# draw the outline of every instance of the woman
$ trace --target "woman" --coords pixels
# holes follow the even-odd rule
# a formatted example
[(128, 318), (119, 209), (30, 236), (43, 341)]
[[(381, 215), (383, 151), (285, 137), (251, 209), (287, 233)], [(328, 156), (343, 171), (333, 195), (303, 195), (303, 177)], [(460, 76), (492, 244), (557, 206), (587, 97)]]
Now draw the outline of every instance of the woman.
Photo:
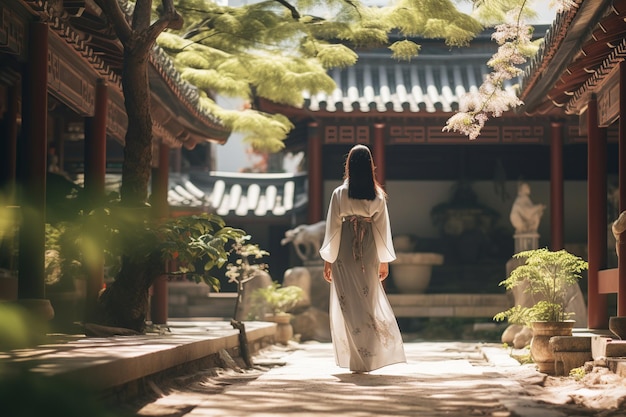
[(345, 166), (344, 182), (333, 191), (327, 216), (325, 236), (319, 253), (324, 260), (324, 279), (331, 283), (330, 300), (330, 312), (331, 332), (337, 365), (357, 373), (368, 372), (387, 365), (406, 361), (401, 335), (394, 315), (381, 283), (388, 275), (388, 263), (396, 258), (392, 242), (385, 192), (375, 178), (375, 169), (370, 150), (365, 145), (356, 145), (349, 152)]

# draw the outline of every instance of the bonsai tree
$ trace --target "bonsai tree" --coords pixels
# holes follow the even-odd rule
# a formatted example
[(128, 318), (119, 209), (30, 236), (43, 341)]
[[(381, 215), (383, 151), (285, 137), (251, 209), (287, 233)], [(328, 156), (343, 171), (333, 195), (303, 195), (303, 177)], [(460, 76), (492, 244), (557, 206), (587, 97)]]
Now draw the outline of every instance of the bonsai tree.
[(237, 297), (233, 316), (233, 320), (238, 320), (238, 315), (243, 298), (245, 284), (258, 276), (259, 271), (268, 271), (268, 264), (258, 261), (270, 253), (262, 249), (256, 244), (246, 243), (251, 237), (247, 235), (237, 239), (233, 244), (231, 251), (236, 257), (235, 261), (229, 263), (226, 267), (226, 276), (229, 282), (237, 284)]
[(533, 296), (534, 304), (528, 307), (518, 305), (495, 315), (493, 320), (500, 321), (507, 320), (512, 324), (522, 324), (528, 326), (533, 322), (541, 321), (550, 322), (560, 322), (568, 320), (572, 313), (566, 312), (566, 306), (572, 300), (568, 295), (569, 287), (576, 284), (581, 277), (581, 272), (588, 268), (588, 263), (581, 258), (570, 253), (565, 250), (551, 251), (545, 248), (518, 252), (513, 258), (525, 259), (525, 263), (512, 270), (508, 278), (498, 284), (509, 290), (524, 285), (524, 292)]

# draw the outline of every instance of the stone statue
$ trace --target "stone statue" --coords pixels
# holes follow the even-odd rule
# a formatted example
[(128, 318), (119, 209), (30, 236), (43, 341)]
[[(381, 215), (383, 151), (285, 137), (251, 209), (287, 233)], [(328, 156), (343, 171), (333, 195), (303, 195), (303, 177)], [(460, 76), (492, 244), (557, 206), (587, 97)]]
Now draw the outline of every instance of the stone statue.
[(546, 206), (542, 204), (534, 204), (530, 198), (530, 186), (526, 183), (520, 183), (518, 187), (518, 194), (513, 204), (510, 216), (510, 220), (517, 234), (532, 233), (536, 233), (542, 216)]
[(626, 211), (623, 211), (615, 221), (613, 222), (611, 227), (613, 235), (615, 239), (615, 248), (617, 256), (619, 257), (620, 234), (626, 230)]
[(326, 223), (324, 220), (310, 225), (306, 224), (297, 225), (298, 226), (285, 232), (285, 237), (280, 241), (283, 246), (291, 242), (294, 246), (296, 252), (303, 262), (308, 263), (321, 263), (322, 261), (319, 252), (324, 239)]

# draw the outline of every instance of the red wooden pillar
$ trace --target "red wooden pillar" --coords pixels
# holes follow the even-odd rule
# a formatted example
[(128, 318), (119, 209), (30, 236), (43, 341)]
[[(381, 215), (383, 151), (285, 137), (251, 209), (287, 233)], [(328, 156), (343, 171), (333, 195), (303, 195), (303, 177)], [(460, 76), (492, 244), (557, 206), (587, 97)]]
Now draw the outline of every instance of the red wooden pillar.
[(607, 294), (599, 294), (598, 271), (606, 266), (607, 249), (606, 238), (606, 193), (607, 147), (606, 128), (599, 128), (597, 102), (594, 95), (589, 101), (587, 113), (588, 135), (588, 256), (589, 267), (588, 274), (588, 327), (592, 329), (608, 328), (607, 301)]
[(85, 161), (85, 191), (89, 198), (91, 205), (95, 206), (101, 204), (105, 195), (106, 155), (106, 131), (108, 104), (108, 94), (107, 85), (104, 80), (99, 79), (96, 86), (94, 116), (85, 120), (85, 153), (84, 157)]
[[(103, 204), (105, 197), (106, 153), (106, 132), (108, 108), (108, 91), (106, 81), (99, 79), (96, 85), (95, 95), (94, 116), (85, 119), (85, 145), (84, 152), (85, 168), (84, 172), (85, 178), (85, 192), (88, 197), (89, 209), (98, 208)], [(96, 302), (100, 292), (104, 286), (104, 256), (98, 258), (90, 259), (88, 267), (89, 273), (86, 287), (85, 320), (90, 321), (95, 313)], [(95, 227), (100, 227), (98, 223)]]
[(172, 164), (171, 168), (173, 172), (180, 173), (182, 169), (182, 149), (180, 148), (176, 148), (173, 153)]
[(150, 306), (151, 308), (150, 316), (153, 324), (166, 324), (168, 317), (168, 278), (167, 274), (162, 274), (156, 277), (152, 285), (152, 297)]
[(153, 217), (157, 219), (166, 219), (169, 215), (169, 207), (167, 197), (169, 186), (169, 160), (170, 150), (169, 146), (161, 142), (158, 149), (158, 168), (154, 169), (152, 175), (152, 194), (151, 201), (153, 213)]
[(311, 122), (308, 126), (307, 154), (308, 174), (308, 198), (309, 202), (308, 213), (308, 223), (313, 224), (323, 219), (323, 207), (324, 203), (323, 182), (322, 157), (322, 137), (320, 136), (317, 122)]
[[(164, 219), (168, 217), (169, 213), (169, 207), (167, 199), (167, 193), (169, 186), (169, 161), (170, 147), (161, 142), (159, 147), (158, 164), (158, 168), (153, 171), (152, 182), (152, 187), (153, 191), (151, 204), (152, 203), (153, 216), (157, 219)], [(168, 317), (168, 282), (166, 273), (157, 277), (153, 283), (152, 288), (151, 311), (150, 317), (153, 324), (166, 324)]]
[(374, 138), (373, 155), (374, 161), (376, 168), (376, 177), (380, 184), (384, 186), (386, 179), (386, 170), (385, 159), (386, 161), (385, 149), (384, 132), (385, 124), (381, 123), (375, 123), (374, 126)]
[(551, 122), (551, 167), (550, 190), (550, 203), (551, 209), (550, 213), (551, 229), (551, 250), (556, 251), (564, 248), (564, 193), (563, 189), (564, 185), (563, 166), (563, 122)]
[[(620, 213), (626, 209), (626, 120), (623, 119), (626, 117), (626, 64), (623, 60), (620, 64), (620, 72), (619, 123), (619, 135), (618, 139), (619, 159), (619, 209)], [(620, 256), (618, 259), (618, 283), (617, 306), (617, 316), (626, 316), (626, 256)], [(626, 253), (626, 233), (621, 233), (619, 238), (620, 244), (619, 250), (621, 254)]]
[(45, 247), (46, 169), (47, 146), (48, 76), (48, 24), (41, 22), (31, 22), (29, 30), (29, 40), (28, 63), (23, 88), (22, 124), (23, 130), (23, 142), (19, 148), (20, 167), (18, 176), (21, 196), (22, 218), (19, 241), (19, 255), (18, 300), (39, 311), (46, 319), (51, 319), (54, 315), (50, 302), (44, 299), (45, 295), (44, 267)]

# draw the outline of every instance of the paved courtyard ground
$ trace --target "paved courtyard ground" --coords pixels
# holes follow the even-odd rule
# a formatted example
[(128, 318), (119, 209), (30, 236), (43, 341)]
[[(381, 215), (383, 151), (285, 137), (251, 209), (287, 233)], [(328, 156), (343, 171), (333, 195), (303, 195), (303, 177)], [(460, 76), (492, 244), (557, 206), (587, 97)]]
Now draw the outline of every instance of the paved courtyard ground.
[(140, 416), (164, 417), (245, 416), (253, 417), (278, 416), (293, 417), (320, 416), (452, 416), (547, 417), (586, 416), (607, 417), (626, 416), (626, 384), (623, 378), (596, 367), (582, 379), (549, 377), (536, 371), (533, 364), (521, 365), (510, 357), (508, 350), (499, 345), (468, 342), (422, 342), (405, 343), (408, 362), (386, 367), (368, 374), (355, 374), (335, 366), (331, 343), (311, 343), (270, 346), (254, 357), (255, 369), (214, 368), (206, 369), (153, 386), (153, 395), (140, 398), (124, 406), (125, 411)]

